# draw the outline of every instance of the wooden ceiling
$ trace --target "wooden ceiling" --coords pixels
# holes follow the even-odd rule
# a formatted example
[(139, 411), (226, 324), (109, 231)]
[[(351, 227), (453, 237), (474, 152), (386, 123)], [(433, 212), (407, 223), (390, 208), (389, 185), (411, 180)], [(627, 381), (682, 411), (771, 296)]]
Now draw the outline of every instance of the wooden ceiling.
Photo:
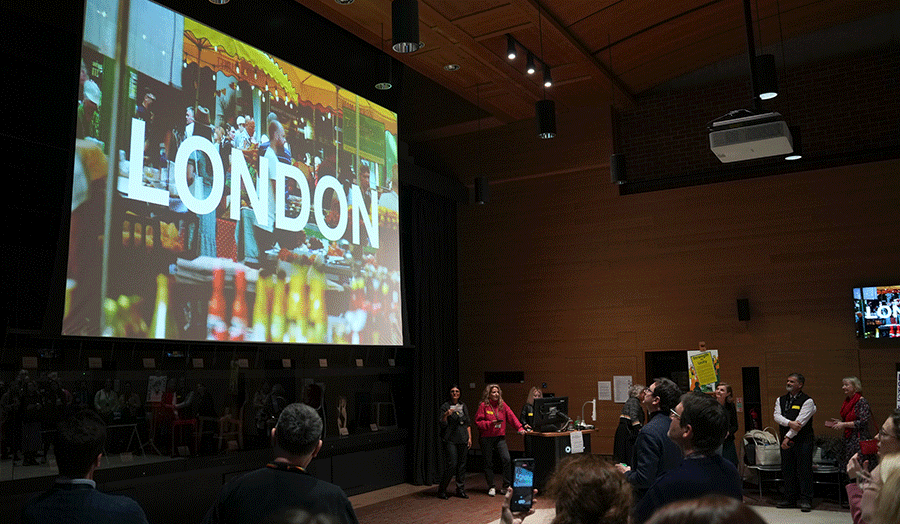
[[(420, 40), (426, 45), (415, 53), (401, 54), (391, 51), (391, 0), (356, 0), (346, 6), (334, 0), (296, 0), (393, 57), (493, 115), (484, 125), (501, 125), (534, 117), (534, 103), (544, 96), (541, 71), (527, 76), (523, 51), (514, 62), (506, 58), (508, 34), (552, 68), (553, 86), (546, 89), (546, 96), (556, 101), (558, 112), (611, 103), (624, 107), (634, 103), (636, 96), (676, 78), (748, 52), (743, 0), (419, 0)], [(897, 0), (751, 0), (757, 49), (852, 22), (897, 11)], [(416, 130), (418, 139), (438, 138), (471, 131), (474, 124), (446, 126)], [(460, 69), (450, 72), (443, 67), (455, 63)]]

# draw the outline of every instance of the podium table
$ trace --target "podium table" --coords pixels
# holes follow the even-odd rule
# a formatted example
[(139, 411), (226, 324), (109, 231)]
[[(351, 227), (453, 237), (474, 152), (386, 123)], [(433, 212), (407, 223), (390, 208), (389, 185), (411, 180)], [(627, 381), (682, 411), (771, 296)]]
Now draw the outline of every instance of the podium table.
[[(559, 462), (568, 455), (580, 453), (591, 453), (590, 440), (590, 434), (597, 430), (583, 430), (579, 431), (555, 432), (527, 432), (524, 437), (531, 440), (535, 463), (534, 481), (536, 489), (543, 489), (547, 479), (554, 470)], [(583, 443), (583, 449), (573, 448), (573, 436), (576, 443), (578, 439), (579, 432)]]

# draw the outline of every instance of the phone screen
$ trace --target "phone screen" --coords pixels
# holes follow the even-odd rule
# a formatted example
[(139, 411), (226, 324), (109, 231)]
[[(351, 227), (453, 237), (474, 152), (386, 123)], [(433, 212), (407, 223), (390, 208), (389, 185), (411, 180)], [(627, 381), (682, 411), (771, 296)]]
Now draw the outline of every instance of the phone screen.
[(514, 460), (514, 470), (513, 489), (510, 507), (511, 511), (516, 512), (528, 511), (532, 506), (533, 500), (534, 472), (534, 459), (527, 458)]

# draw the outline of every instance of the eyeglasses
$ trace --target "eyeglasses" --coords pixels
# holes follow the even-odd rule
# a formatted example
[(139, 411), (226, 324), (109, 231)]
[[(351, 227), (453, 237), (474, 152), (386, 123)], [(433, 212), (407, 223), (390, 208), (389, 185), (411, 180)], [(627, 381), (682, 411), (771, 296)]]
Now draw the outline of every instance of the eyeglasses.
[(889, 433), (887, 433), (883, 428), (879, 430), (878, 436), (883, 439), (884, 438), (897, 438), (897, 436)]
[(681, 419), (681, 415), (676, 412), (675, 409), (670, 409), (670, 418), (676, 418), (680, 420)]

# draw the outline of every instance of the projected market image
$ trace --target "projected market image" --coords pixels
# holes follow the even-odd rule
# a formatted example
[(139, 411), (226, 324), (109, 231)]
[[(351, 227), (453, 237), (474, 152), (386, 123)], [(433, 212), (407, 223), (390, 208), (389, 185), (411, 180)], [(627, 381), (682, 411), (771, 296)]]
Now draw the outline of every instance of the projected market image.
[[(297, 67), (148, 0), (87, 0), (81, 63), (63, 334), (135, 338), (267, 342), (402, 345), (398, 216), (397, 114)], [(117, 34), (128, 40), (117, 46)]]

